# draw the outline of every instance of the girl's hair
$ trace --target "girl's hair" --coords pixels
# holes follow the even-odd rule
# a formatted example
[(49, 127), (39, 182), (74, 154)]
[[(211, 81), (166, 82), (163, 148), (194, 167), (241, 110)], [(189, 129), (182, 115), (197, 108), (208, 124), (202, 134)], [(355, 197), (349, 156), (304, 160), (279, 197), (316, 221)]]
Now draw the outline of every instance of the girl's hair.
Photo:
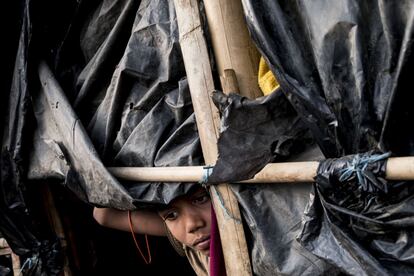
[(183, 257), (186, 256), (184, 248), (186, 246), (180, 242), (173, 236), (165, 222), (164, 220), (164, 225), (167, 235), (167, 237), (173, 247), (178, 254)]

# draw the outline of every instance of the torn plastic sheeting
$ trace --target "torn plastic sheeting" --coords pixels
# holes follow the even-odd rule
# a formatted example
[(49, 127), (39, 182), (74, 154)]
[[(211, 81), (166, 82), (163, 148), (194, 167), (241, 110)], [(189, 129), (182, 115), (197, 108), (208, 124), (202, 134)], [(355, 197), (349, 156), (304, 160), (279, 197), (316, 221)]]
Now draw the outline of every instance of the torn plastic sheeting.
[(397, 275), (414, 273), (414, 211), (412, 207), (414, 203), (414, 188), (411, 182), (388, 182), (384, 179), (385, 173), (385, 160), (369, 163), (364, 171), (359, 169), (360, 178), (358, 178), (355, 171), (346, 181), (339, 180), (346, 169), (354, 167), (355, 160), (372, 156), (372, 152), (357, 156), (353, 155), (335, 159), (329, 159), (320, 163), (310, 203), (305, 213), (305, 223), (301, 234), (298, 239), (306, 248), (316, 255), (322, 257), (335, 264), (350, 275)]
[(268, 163), (285, 160), (292, 155), (300, 153), (315, 143), (311, 133), (308, 128), (299, 117), (282, 92), (278, 90), (266, 97), (250, 100), (235, 94), (225, 95), (218, 91), (213, 94), (214, 103), (218, 106), (221, 114), (221, 127), (218, 143), (219, 157), (208, 181), (212, 183), (233, 182), (252, 178), (261, 169)]

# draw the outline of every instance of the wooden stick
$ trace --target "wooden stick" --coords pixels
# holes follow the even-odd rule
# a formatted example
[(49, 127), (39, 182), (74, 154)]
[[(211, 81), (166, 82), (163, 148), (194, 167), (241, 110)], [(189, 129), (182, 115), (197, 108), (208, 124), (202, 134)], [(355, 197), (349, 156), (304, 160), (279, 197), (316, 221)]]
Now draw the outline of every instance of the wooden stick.
[(310, 162), (302, 162), (280, 163), (274, 163), (266, 165), (260, 172), (256, 174), (254, 178), (250, 180), (242, 181), (244, 183), (282, 183), (305, 182), (313, 182), (316, 175), (319, 163), (315, 161)]
[[(263, 95), (259, 88), (257, 79), (258, 75), (258, 68), (260, 56), (250, 37), (245, 20), (241, 2), (240, 0), (209, 0), (204, 2), (209, 29), (217, 65), (223, 89), (226, 94), (225, 81), (223, 78), (226, 74), (225, 70), (230, 69), (234, 70), (235, 75), (239, 85), (241, 95), (250, 98), (255, 98)], [(231, 89), (227, 92), (236, 92)]]
[(386, 179), (391, 180), (414, 180), (414, 157), (396, 157), (394, 158), (389, 158), (386, 165)]
[(181, 167), (116, 167), (107, 167), (108, 171), (116, 177), (122, 179), (135, 181), (148, 182), (197, 182), (201, 180), (203, 175), (203, 166), (185, 166)]
[(21, 271), (21, 266), (20, 257), (14, 253), (13, 252), (11, 253), (12, 265), (13, 275), (15, 276), (19, 276), (21, 274), (20, 269)]
[(0, 256), (5, 255), (13, 254), (12, 253), (12, 251), (7, 242), (4, 238), (0, 238)]
[(3, 255), (11, 255), (12, 265), (13, 275), (17, 275), (16, 276), (20, 274), (20, 267), (21, 269), (20, 262), (20, 257), (13, 252), (9, 246), (7, 242), (4, 238), (0, 238), (0, 256)]
[(4, 255), (8, 255), (12, 253), (12, 250), (8, 247), (6, 248), (0, 248), (0, 256)]
[[(203, 176), (203, 166), (185, 166), (181, 167), (147, 167), (143, 168), (131, 167), (109, 167), (108, 170), (115, 176), (126, 180), (154, 182), (199, 182)], [(236, 183), (284, 183), (307, 182), (313, 182), (320, 162), (312, 161), (310, 162), (296, 162), (274, 163), (268, 164), (258, 173), (252, 179), (238, 182)], [(394, 157), (388, 159), (386, 167), (386, 179), (391, 180), (414, 180), (414, 157)]]
[[(181, 167), (144, 167), (140, 168), (136, 167), (109, 167), (108, 170), (116, 177), (127, 180), (145, 182), (198, 182), (202, 180), (203, 176), (203, 166), (183, 166)], [(293, 182), (312, 182), (319, 164), (318, 162), (293, 162), (291, 163), (275, 163), (266, 165), (263, 170), (258, 173), (253, 179), (237, 182), (238, 183), (270, 183)]]
[[(218, 127), (220, 122), (218, 111), (212, 102), (211, 97), (211, 93), (214, 89), (213, 80), (206, 42), (202, 32), (201, 23), (198, 4), (197, 0), (174, 0), (176, 11), (180, 35), (180, 43), (182, 51), (194, 109), (204, 157), (207, 164), (215, 164), (218, 155), (217, 144), (216, 144), (219, 131)], [(248, 251), (239, 209), (237, 200), (227, 184), (221, 184), (216, 187), (212, 186), (210, 191), (217, 218), (224, 256), (227, 275), (235, 275), (239, 276), (252, 275)]]
[(229, 94), (230, 92), (240, 94), (240, 89), (237, 80), (236, 74), (234, 70), (232, 69), (225, 69), (222, 76), (220, 77), (222, 86), (224, 93)]

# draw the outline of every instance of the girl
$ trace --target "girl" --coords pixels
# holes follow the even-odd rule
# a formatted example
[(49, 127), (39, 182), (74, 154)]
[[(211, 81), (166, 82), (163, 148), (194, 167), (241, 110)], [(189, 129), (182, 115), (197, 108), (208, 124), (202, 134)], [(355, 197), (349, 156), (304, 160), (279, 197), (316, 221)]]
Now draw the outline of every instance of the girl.
[(190, 263), (198, 276), (208, 276), (210, 245), (211, 207), (210, 196), (204, 188), (198, 187), (195, 191), (189, 194), (178, 197), (165, 207), (156, 212), (143, 210), (139, 210), (130, 212), (107, 208), (94, 208), (93, 216), (100, 225), (120, 230), (131, 231), (130, 224), (135, 233), (159, 236), (167, 236), (174, 247), (180, 255), (186, 255)]

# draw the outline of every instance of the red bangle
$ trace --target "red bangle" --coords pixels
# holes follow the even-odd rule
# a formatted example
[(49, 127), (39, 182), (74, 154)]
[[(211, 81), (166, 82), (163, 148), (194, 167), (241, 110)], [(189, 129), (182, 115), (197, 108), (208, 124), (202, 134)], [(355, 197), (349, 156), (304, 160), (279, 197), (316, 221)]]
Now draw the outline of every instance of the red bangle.
[(136, 239), (135, 233), (133, 229), (132, 217), (131, 216), (131, 211), (128, 211), (128, 217), (130, 229), (134, 242), (139, 252), (143, 259), (146, 264), (150, 264), (151, 262), (151, 254), (148, 239), (147, 235), (145, 233), (145, 238), (148, 255), (148, 261), (147, 259), (142, 252), (138, 243)]

